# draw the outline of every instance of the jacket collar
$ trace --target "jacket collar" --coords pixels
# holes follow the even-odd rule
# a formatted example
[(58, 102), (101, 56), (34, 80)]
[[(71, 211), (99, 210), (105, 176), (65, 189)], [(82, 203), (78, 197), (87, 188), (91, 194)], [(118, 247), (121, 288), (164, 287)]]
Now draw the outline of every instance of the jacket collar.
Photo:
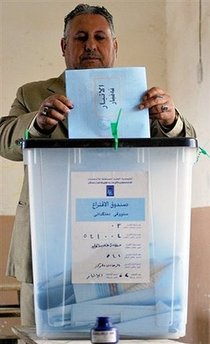
[(65, 72), (63, 72), (58, 78), (54, 79), (50, 85), (48, 86), (48, 90), (54, 93), (61, 94), (65, 95)]

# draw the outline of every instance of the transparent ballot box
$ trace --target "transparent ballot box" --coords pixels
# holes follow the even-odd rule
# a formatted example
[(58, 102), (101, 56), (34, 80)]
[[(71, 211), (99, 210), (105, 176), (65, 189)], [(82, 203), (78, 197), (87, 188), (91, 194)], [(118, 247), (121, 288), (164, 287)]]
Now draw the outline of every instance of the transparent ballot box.
[(113, 139), (68, 139), (64, 140), (30, 139), (23, 142), (24, 160), (28, 168), (33, 268), (36, 328), (38, 336), (52, 339), (63, 338), (89, 338), (90, 329), (95, 323), (96, 317), (108, 315), (119, 332), (121, 338), (179, 338), (185, 335), (187, 316), (189, 252), (190, 236), (192, 169), (197, 155), (197, 141), (192, 138), (165, 139), (120, 139), (117, 146)]

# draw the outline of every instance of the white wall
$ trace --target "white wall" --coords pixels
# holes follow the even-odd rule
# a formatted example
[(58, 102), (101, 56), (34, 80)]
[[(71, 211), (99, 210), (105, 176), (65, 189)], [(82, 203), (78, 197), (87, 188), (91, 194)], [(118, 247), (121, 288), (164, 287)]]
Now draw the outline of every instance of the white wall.
[[(209, 63), (207, 59), (209, 52), (209, 1), (205, 1), (206, 5), (203, 17), (205, 27), (203, 35), (204, 73), (205, 80), (201, 84), (197, 84), (196, 74), (197, 54), (197, 36), (198, 0), (180, 0), (174, 1), (156, 0), (114, 1), (116, 0), (92, 1), (87, 0), (86, 3), (102, 5), (108, 8), (115, 18), (115, 28), (120, 43), (117, 66), (139, 66), (143, 65), (147, 67), (148, 87), (155, 86), (167, 87), (174, 98), (177, 106), (184, 115), (195, 125), (200, 141), (201, 146), (210, 150), (209, 143), (209, 86), (206, 81), (209, 80)], [(14, 1), (1, 1), (1, 21), (2, 39), (1, 54), (0, 115), (7, 115), (18, 87), (24, 83), (59, 75), (64, 69), (64, 62), (60, 50), (60, 39), (63, 28), (63, 17), (80, 1), (56, 1), (52, 0), (46, 2), (26, 0), (22, 2), (18, 0)], [(22, 164), (8, 161), (0, 157), (0, 215), (14, 215), (22, 179)], [(209, 160), (203, 156), (194, 168), (195, 172), (193, 191), (193, 206), (205, 206), (210, 204), (210, 191)]]
[[(176, 1), (168, 0), (166, 8), (167, 26), (167, 82), (168, 88), (173, 95), (176, 105), (181, 111), (193, 124), (196, 130), (200, 146), (206, 150), (210, 154), (210, 0), (202, 0), (202, 5), (201, 40), (203, 67), (203, 79), (200, 83), (198, 72), (199, 52), (199, 0), (186, 0)], [(194, 207), (210, 206), (210, 158), (204, 155), (200, 155), (198, 161), (193, 168), (193, 176), (192, 203)]]

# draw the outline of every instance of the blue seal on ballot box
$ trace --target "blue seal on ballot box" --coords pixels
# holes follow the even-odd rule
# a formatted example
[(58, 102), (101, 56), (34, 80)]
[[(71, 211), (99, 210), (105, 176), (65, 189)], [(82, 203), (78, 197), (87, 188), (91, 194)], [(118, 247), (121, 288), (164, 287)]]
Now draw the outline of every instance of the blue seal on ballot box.
[(110, 317), (97, 317), (95, 326), (91, 329), (90, 334), (91, 343), (98, 344), (102, 344), (104, 343), (109, 344), (113, 344), (118, 343), (119, 337), (117, 328), (113, 327), (112, 322)]

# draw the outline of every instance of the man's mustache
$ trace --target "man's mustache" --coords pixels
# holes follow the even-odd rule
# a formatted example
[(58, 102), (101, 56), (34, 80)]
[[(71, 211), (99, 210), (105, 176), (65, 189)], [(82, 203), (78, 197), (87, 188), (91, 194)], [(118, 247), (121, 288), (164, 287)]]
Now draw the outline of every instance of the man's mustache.
[(101, 58), (100, 55), (99, 55), (95, 52), (88, 52), (82, 55), (81, 56), (81, 60), (86, 59), (93, 58), (100, 59)]

